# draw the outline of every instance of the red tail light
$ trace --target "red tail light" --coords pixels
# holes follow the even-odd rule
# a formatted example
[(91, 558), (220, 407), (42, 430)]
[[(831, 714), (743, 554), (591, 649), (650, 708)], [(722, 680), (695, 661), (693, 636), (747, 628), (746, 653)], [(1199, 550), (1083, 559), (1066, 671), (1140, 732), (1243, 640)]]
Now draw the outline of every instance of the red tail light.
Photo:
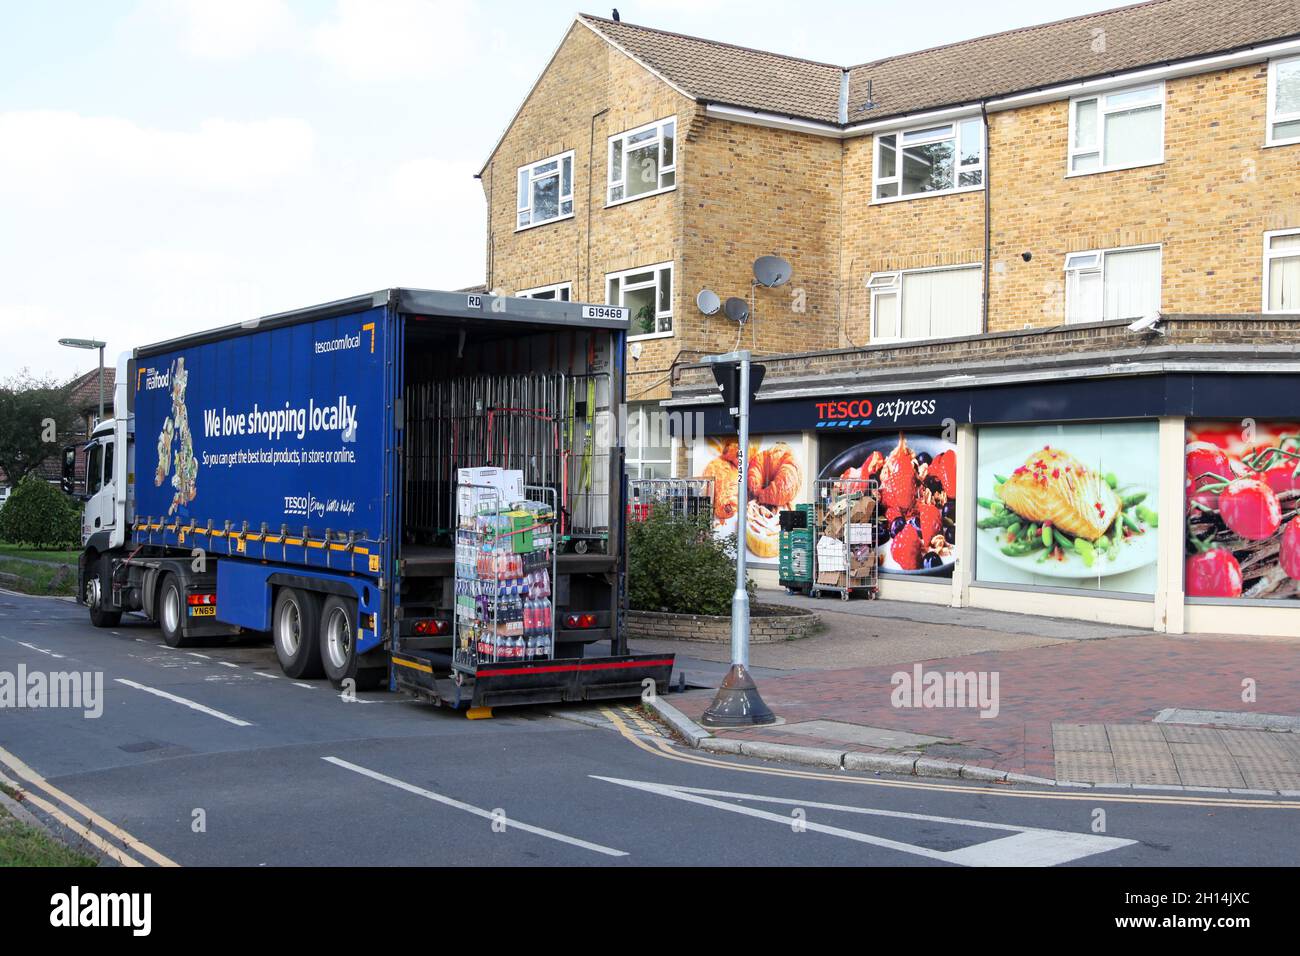
[(597, 615), (590, 613), (585, 613), (581, 614), (570, 614), (565, 616), (564, 623), (567, 628), (587, 629), (595, 627), (597, 623)]
[(201, 605), (212, 605), (216, 603), (215, 594), (191, 594), (187, 596), (187, 603), (192, 606)]
[(414, 633), (418, 635), (438, 635), (447, 633), (449, 630), (449, 624), (446, 620), (427, 619), (416, 621), (413, 628)]

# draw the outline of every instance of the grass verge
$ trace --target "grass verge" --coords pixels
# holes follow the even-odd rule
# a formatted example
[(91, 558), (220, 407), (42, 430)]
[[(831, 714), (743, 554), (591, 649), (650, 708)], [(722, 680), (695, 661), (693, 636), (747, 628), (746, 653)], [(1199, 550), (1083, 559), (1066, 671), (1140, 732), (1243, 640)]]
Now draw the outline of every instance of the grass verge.
[(99, 865), (97, 860), (71, 849), (43, 830), (31, 826), (17, 819), (0, 805), (0, 866), (17, 867), (91, 867)]
[(0, 554), (0, 586), (27, 594), (42, 595), (73, 595), (76, 590), (76, 579), (77, 575), (75, 563), (68, 565), (10, 558)]
[(76, 565), (80, 554), (80, 550), (45, 550), (30, 548), (8, 543), (0, 543), (0, 558), (7, 557), (19, 558), (35, 561), (42, 561), (57, 564), (67, 564)]

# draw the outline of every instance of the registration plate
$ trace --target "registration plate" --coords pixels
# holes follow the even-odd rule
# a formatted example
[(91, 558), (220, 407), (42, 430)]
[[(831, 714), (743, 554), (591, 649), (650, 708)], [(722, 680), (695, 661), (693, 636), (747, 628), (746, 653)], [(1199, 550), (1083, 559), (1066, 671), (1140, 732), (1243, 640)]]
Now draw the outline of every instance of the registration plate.
[(216, 610), (215, 605), (204, 605), (200, 606), (193, 606), (188, 609), (191, 616), (214, 617)]

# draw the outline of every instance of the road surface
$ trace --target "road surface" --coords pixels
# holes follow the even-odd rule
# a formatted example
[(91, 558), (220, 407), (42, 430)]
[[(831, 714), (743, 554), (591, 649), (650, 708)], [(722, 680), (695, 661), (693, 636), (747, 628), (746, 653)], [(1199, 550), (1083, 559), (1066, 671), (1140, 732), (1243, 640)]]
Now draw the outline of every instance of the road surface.
[(0, 593), (0, 677), (75, 672), (103, 675), (102, 714), (71, 708), (0, 708), (0, 777), (29, 791), (28, 807), (65, 832), (91, 824), (89, 841), (120, 865), (764, 865), (903, 865), (930, 866), (1045, 865), (1293, 865), (1300, 840), (1300, 802), (1273, 798), (1152, 791), (1108, 794), (834, 772), (704, 754), (676, 745), (630, 706), (571, 707), (564, 718), (544, 709), (508, 710), (482, 721), (380, 691), (347, 701), (325, 681), (294, 681), (281, 675), (269, 643), (257, 642), (184, 650), (166, 647), (157, 629), (132, 616), (110, 631), (93, 629), (83, 608), (65, 600)]

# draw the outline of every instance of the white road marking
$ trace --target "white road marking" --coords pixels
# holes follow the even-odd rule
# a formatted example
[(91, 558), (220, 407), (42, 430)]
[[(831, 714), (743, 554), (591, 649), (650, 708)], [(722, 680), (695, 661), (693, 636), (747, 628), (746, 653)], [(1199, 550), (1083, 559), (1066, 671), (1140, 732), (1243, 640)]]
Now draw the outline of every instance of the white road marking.
[(20, 645), (30, 649), (54, 658), (61, 659), (65, 656), (23, 641), (15, 641)]
[(313, 685), (307, 683), (299, 682), (293, 682), (294, 686), (309, 689), (314, 689)]
[[(411, 784), (332, 756), (326, 756), (322, 759), (337, 766), (405, 791), (494, 822), (499, 818), (492, 812)], [(629, 856), (626, 852), (511, 819), (505, 821), (507, 829), (519, 830), (605, 855), (616, 857)]]
[(190, 656), (191, 656), (205, 660), (212, 660), (212, 658), (207, 655), (195, 652), (185, 652)]
[(253, 726), (251, 723), (185, 698), (123, 678), (115, 678), (116, 682), (154, 695), (182, 705), (240, 727)]
[(275, 674), (267, 672), (254, 670), (253, 673), (258, 676), (275, 679), (279, 679), (280, 675)]
[(792, 826), (793, 817), (712, 798), (718, 797), (798, 807), (945, 824), (970, 828), (1010, 831), (1013, 835), (954, 850), (942, 851), (805, 820), (799, 824), (807, 830), (953, 864), (967, 866), (1053, 866), (1134, 844), (1134, 840), (1007, 824), (758, 795), (661, 784), (592, 775), (594, 779), (773, 822), (788, 828)]
[(229, 668), (233, 668), (238, 669), (239, 665), (231, 662), (221, 661), (217, 661), (221, 666), (225, 666)]

